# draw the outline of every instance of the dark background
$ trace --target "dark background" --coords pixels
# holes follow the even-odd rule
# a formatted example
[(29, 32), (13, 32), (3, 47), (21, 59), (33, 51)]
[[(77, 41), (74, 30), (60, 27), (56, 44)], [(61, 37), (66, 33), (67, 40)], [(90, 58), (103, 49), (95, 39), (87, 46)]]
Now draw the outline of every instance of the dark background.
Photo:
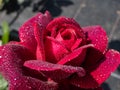
[[(65, 16), (75, 18), (76, 21), (83, 27), (83, 26), (94, 25), (100, 25), (106, 30), (107, 34), (109, 37), (109, 48), (112, 48), (117, 50), (120, 51), (120, 0), (24, 0), (24, 2), (20, 3), (19, 3), (15, 0), (10, 0), (10, 2), (5, 5), (0, 12), (0, 35), (2, 35), (1, 30), (1, 24), (3, 21), (7, 21), (9, 23), (11, 32), (10, 37), (11, 40), (18, 40), (17, 31), (18, 29), (23, 23), (24, 22), (32, 16), (36, 14), (38, 11), (43, 12), (46, 10), (50, 11), (53, 17), (61, 16)], [(120, 69), (118, 68), (103, 85), (104, 90), (120, 90)]]

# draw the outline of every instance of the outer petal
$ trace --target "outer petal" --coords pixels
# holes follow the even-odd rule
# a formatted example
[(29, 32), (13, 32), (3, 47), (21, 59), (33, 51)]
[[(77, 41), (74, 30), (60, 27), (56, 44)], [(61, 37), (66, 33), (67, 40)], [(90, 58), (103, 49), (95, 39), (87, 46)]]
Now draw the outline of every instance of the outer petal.
[[(91, 67), (88, 68), (88, 74), (85, 75), (87, 76), (80, 78), (77, 77), (72, 79), (71, 82), (72, 84), (78, 86), (82, 88), (93, 88), (97, 87), (101, 84), (110, 76), (111, 72), (112, 72), (117, 68), (120, 63), (120, 53), (116, 51), (112, 50), (109, 50), (105, 55), (105, 57), (98, 62), (95, 66)], [(90, 80), (90, 84), (89, 82)]]
[(33, 24), (36, 23), (40, 24), (42, 26), (42, 30), (44, 30), (46, 26), (51, 20), (51, 16), (49, 12), (44, 13), (46, 14), (38, 13), (38, 14), (27, 21), (20, 27), (19, 32), (20, 39), (23, 44), (33, 52), (35, 53), (37, 43), (36, 42), (34, 34), (34, 28)]
[(83, 77), (85, 74), (85, 72), (83, 68), (79, 67), (75, 67), (63, 65), (49, 63), (47, 62), (35, 60), (30, 60), (32, 61), (27, 61), (24, 63), (24, 67), (25, 66), (31, 69), (36, 70), (43, 73), (45, 75), (49, 78), (53, 80), (59, 82), (57, 81), (62, 80), (69, 77), (70, 76), (76, 73), (78, 77)]
[(69, 84), (69, 80), (68, 82), (61, 82), (61, 83), (58, 90), (103, 90), (101, 87), (95, 88), (86, 89), (74, 86), (74, 85)]
[(12, 90), (57, 90), (58, 86), (57, 87), (57, 83), (50, 81), (52, 82), (46, 82), (48, 81), (44, 82), (42, 81), (31, 77), (21, 76), (23, 77), (18, 77), (13, 80), (14, 81), (9, 82), (10, 84), (9, 83), (9, 88), (7, 89)]
[(108, 42), (108, 40), (105, 30), (100, 26), (90, 26), (86, 27), (83, 27), (83, 29), (86, 34), (87, 38), (89, 42), (87, 43), (90, 43), (94, 45), (95, 47), (94, 48), (90, 48), (87, 53), (86, 61), (85, 62), (85, 66), (89, 66), (88, 67), (95, 64), (102, 56), (103, 54), (106, 50)]
[[(26, 76), (27, 71), (26, 70), (24, 66), (23, 68), (23, 64), (25, 60), (34, 59), (35, 59), (33, 55), (29, 52), (29, 50), (24, 47), (20, 45), (16, 45), (10, 44), (7, 45), (6, 45), (1, 48), (0, 49), (1, 49), (0, 54), (0, 71), (4, 77), (5, 77), (7, 81), (8, 79), (9, 85), (9, 90), (48, 90), (48, 88), (50, 88), (54, 90), (56, 89), (57, 85), (52, 83), (50, 84), (51, 83), (40, 81), (42, 80), (41, 78), (41, 80), (37, 79), (31, 77), (29, 73), (29, 76)], [(33, 74), (35, 74), (32, 71), (30, 72)], [(42, 78), (41, 75), (41, 74), (38, 75)]]

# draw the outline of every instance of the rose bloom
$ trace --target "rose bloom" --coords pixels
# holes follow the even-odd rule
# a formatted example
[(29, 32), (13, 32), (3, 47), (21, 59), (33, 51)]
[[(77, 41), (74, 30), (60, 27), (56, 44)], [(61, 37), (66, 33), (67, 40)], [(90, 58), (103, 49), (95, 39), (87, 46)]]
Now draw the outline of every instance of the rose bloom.
[(111, 49), (107, 49), (108, 41), (108, 39), (106, 33), (102, 27), (100, 26), (91, 26), (83, 27), (81, 28), (77, 22), (73, 19), (72, 18), (60, 17), (53, 19), (52, 18), (49, 12), (46, 11), (45, 14), (39, 13), (27, 21), (21, 26), (19, 30), (19, 34), (20, 42), (11, 42), (7, 44), (0, 47), (0, 71), (1, 73), (9, 83), (8, 88), (10, 90), (103, 90), (100, 86), (110, 75), (118, 66), (120, 63), (120, 53), (116, 51)]

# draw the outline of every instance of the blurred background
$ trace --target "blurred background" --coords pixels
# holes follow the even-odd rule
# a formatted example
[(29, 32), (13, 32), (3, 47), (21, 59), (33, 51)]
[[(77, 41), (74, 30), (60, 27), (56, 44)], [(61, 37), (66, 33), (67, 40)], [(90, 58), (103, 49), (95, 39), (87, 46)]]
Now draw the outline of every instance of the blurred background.
[[(74, 18), (82, 27), (90, 25), (100, 25), (106, 30), (107, 34), (109, 37), (109, 48), (112, 48), (117, 50), (120, 51), (120, 0), (0, 0), (0, 39), (2, 39), (1, 36), (5, 35), (4, 40), (5, 40), (5, 44), (8, 40), (18, 40), (19, 42), (18, 33), (19, 32), (17, 32), (20, 26), (27, 20), (38, 12), (45, 12), (46, 10), (50, 11), (53, 17), (64, 16)], [(101, 86), (105, 89), (103, 90), (120, 90), (120, 68), (119, 68), (114, 72), (112, 73), (109, 79), (105, 81), (105, 83)], [(0, 82), (0, 86), (2, 85)], [(1, 80), (1, 76), (0, 78)]]

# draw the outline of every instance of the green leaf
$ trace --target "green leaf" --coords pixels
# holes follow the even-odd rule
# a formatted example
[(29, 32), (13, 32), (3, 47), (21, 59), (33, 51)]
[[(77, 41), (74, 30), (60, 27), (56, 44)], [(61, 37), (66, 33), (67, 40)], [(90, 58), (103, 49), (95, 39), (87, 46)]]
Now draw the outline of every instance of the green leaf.
[(8, 83), (7, 82), (2, 76), (1, 74), (0, 77), (0, 90), (7, 90)]
[(0, 10), (2, 8), (3, 4), (3, 0), (0, 0)]
[(5, 4), (9, 2), (9, 0), (0, 0), (0, 9), (2, 9)]
[(7, 22), (4, 21), (2, 24), (2, 33), (3, 31), (2, 40), (2, 44), (6, 44), (9, 40), (9, 33), (10, 29), (9, 31), (9, 26)]

